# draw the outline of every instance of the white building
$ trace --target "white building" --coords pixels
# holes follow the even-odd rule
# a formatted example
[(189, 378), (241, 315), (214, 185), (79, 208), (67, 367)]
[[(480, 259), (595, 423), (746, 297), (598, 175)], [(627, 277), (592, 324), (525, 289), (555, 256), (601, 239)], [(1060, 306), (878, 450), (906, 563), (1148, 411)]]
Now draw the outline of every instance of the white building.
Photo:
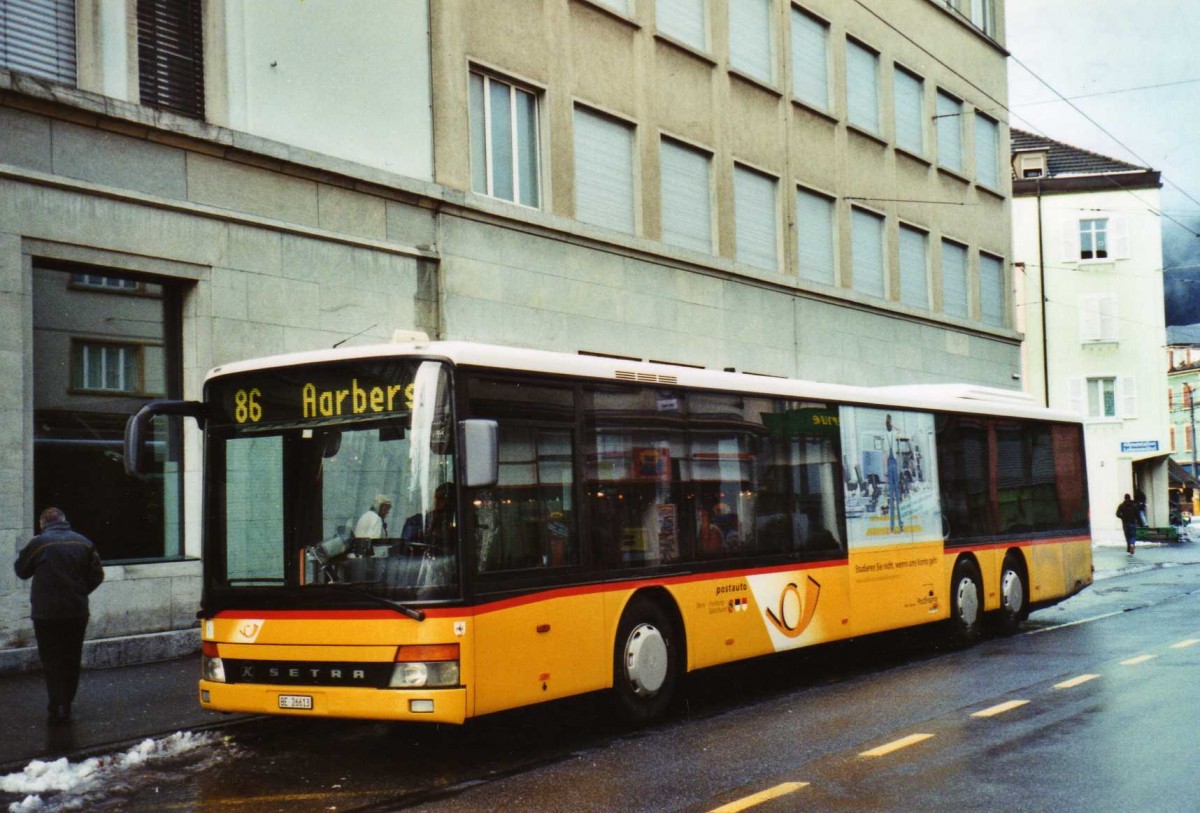
[(1023, 373), (1026, 390), (1051, 406), (1078, 412), (1086, 417), (1086, 443), (1093, 532), (1097, 539), (1120, 539), (1120, 525), (1114, 512), (1123, 495), (1140, 489), (1147, 496), (1149, 525), (1166, 526), (1168, 517), (1169, 416), (1163, 394), (1167, 389), (1159, 189), (1160, 173), (1013, 129), (1013, 240), (1018, 328), (1024, 330)]

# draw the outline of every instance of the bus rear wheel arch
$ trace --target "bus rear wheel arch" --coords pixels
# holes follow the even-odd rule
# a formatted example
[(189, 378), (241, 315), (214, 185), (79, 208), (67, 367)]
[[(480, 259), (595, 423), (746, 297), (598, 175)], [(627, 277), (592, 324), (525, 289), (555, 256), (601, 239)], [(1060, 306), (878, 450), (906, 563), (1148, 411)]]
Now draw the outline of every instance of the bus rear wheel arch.
[(638, 594), (631, 599), (621, 617), (614, 644), (613, 665), (613, 693), (618, 713), (627, 722), (637, 725), (648, 723), (661, 715), (672, 701), (683, 663), (683, 632), (675, 614), (667, 610), (662, 601), (645, 594)]
[(957, 560), (952, 573), (950, 587), (951, 616), (950, 621), (950, 636), (952, 644), (961, 647), (967, 646), (977, 641), (981, 637), (983, 620), (983, 599), (982, 580), (978, 566), (972, 558), (964, 556)]

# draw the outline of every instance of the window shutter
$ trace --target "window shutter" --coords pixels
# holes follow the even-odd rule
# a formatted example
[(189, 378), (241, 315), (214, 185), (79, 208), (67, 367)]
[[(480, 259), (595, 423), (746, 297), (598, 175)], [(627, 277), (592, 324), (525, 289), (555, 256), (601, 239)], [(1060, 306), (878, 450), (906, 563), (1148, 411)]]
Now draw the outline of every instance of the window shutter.
[(1100, 332), (1100, 340), (1108, 342), (1115, 342), (1119, 340), (1118, 304), (1115, 295), (1107, 294), (1097, 296)]
[(803, 190), (797, 190), (797, 254), (799, 267), (798, 272), (801, 278), (830, 285), (835, 285), (834, 222), (834, 202), (827, 197)]
[(885, 269), (883, 251), (883, 218), (860, 209), (852, 209), (852, 242), (853, 286), (854, 290), (881, 298), (885, 296)]
[(203, 49), (201, 0), (137, 0), (139, 88), (142, 104), (167, 109), (195, 118), (204, 118)]
[(666, 243), (712, 255), (712, 228), (710, 177), (710, 158), (703, 153), (663, 138), (661, 145), (662, 239)]
[(777, 203), (776, 183), (772, 178), (741, 167), (734, 167), (734, 180), (736, 259), (740, 262), (773, 271), (778, 270), (777, 247)]
[(629, 126), (604, 116), (576, 107), (574, 119), (575, 135), (575, 190), (576, 218), (581, 221), (633, 234), (635, 230), (635, 203), (633, 173), (633, 129)]
[(1115, 259), (1130, 259), (1130, 241), (1129, 222), (1127, 218), (1120, 216), (1113, 216), (1108, 219), (1110, 258)]
[(1078, 219), (1072, 219), (1063, 225), (1062, 244), (1062, 260), (1067, 263), (1075, 263), (1079, 261), (1081, 252), (1080, 227)]
[(988, 255), (980, 254), (980, 301), (982, 323), (996, 327), (1007, 327), (1005, 307), (1004, 263), (1001, 259)]
[(928, 237), (924, 232), (901, 226), (899, 235), (900, 297), (902, 303), (921, 309), (929, 309), (928, 283), (928, 263), (927, 259)]
[(0, 4), (0, 67), (59, 83), (71, 85), (76, 84), (76, 37), (75, 0), (3, 0)]
[(791, 11), (792, 80), (794, 97), (823, 110), (829, 110), (828, 26), (793, 7)]
[(1085, 343), (1102, 341), (1102, 332), (1099, 299), (1096, 295), (1085, 295), (1080, 297), (1080, 340)]
[(847, 41), (846, 46), (847, 82), (847, 115), (850, 123), (873, 133), (878, 133), (880, 129), (878, 92), (878, 58), (875, 53), (852, 41)]
[(896, 145), (917, 155), (924, 155), (924, 143), (923, 86), (922, 80), (897, 67), (894, 71), (893, 83), (895, 100)]
[(937, 115), (938, 163), (942, 166), (952, 170), (961, 172), (963, 168), (962, 122), (962, 102), (939, 91), (937, 95), (936, 111)]
[(702, 51), (708, 50), (705, 0), (658, 0), (656, 7), (656, 26), (659, 32)]
[(730, 58), (732, 67), (756, 79), (769, 83), (774, 81), (771, 30), (771, 0), (729, 0)]
[(1083, 378), (1073, 378), (1069, 380), (1068, 411), (1086, 416), (1085, 381)]
[(949, 315), (965, 318), (969, 316), (969, 304), (967, 284), (967, 250), (965, 246), (944, 240), (942, 246), (941, 268), (942, 272), (943, 304), (943, 312)]
[(998, 189), (1000, 184), (999, 172), (998, 127), (996, 122), (984, 116), (976, 114), (975, 147), (976, 169), (976, 177), (978, 182), (993, 189)]
[(1118, 380), (1121, 409), (1120, 417), (1127, 419), (1137, 418), (1137, 381), (1135, 377), (1131, 376), (1121, 376)]

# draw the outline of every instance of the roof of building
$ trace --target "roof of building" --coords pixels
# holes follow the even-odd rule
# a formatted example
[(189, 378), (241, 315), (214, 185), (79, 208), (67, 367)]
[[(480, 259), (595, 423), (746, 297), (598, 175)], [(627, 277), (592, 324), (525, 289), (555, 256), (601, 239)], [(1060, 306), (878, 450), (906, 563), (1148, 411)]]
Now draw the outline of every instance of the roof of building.
[(1047, 151), (1047, 169), (1049, 178), (1068, 176), (1095, 175), (1106, 175), (1115, 173), (1150, 172), (1150, 168), (1136, 165), (1011, 127), (1012, 152)]

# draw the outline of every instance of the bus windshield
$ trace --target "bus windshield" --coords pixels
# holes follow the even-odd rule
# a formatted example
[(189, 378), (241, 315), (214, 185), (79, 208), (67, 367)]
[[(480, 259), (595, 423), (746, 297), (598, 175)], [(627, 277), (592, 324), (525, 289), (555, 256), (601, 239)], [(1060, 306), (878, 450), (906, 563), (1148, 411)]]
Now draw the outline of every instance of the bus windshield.
[(366, 359), (353, 362), (278, 368), (213, 379), (208, 390), (209, 559), (207, 588), (211, 591), (277, 588), (273, 602), (304, 587), (321, 593), (368, 593), (371, 597), (402, 601), (456, 598), (460, 593), (455, 509), (454, 456), (449, 377), (442, 363), (416, 360)]

